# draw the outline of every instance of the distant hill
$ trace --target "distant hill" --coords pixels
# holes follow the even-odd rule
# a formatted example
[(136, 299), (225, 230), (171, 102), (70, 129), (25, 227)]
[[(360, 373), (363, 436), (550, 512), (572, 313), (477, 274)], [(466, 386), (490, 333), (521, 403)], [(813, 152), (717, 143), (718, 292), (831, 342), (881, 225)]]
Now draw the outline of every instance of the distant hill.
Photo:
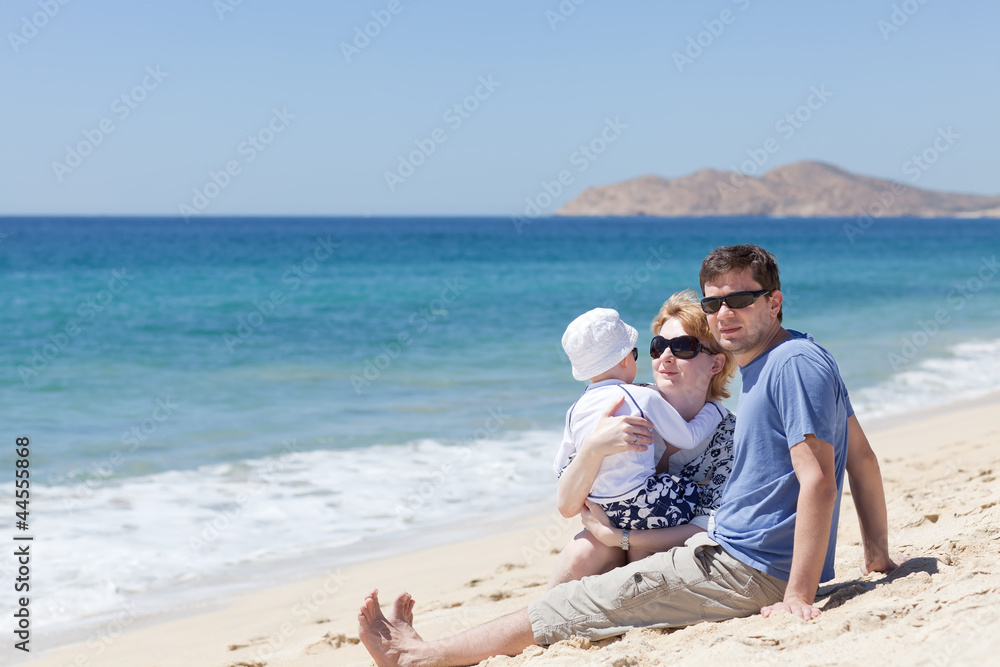
[(737, 172), (704, 169), (689, 175), (672, 179), (649, 175), (616, 184), (589, 188), (555, 213), (566, 216), (653, 216), (676, 217), (725, 216), (812, 217), (852, 217), (867, 214), (877, 217), (1000, 217), (1000, 197), (946, 193), (920, 189), (901, 183), (854, 174), (832, 165), (819, 162), (805, 161), (776, 168), (759, 177), (749, 177)]

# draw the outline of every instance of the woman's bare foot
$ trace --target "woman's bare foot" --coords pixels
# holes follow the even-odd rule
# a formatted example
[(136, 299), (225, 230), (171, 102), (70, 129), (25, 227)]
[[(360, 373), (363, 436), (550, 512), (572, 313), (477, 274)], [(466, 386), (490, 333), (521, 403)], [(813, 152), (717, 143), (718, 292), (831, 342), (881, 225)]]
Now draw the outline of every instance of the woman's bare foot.
[[(399, 596), (394, 604), (393, 619), (387, 618), (382, 612), (378, 602), (378, 592), (376, 588), (366, 597), (358, 615), (360, 639), (374, 660), (378, 667), (404, 667), (415, 663), (411, 658), (413, 653), (423, 643), (406, 619), (406, 615), (412, 618), (412, 600), (407, 596), (401, 604)], [(402, 607), (403, 615), (396, 618), (396, 607)]]

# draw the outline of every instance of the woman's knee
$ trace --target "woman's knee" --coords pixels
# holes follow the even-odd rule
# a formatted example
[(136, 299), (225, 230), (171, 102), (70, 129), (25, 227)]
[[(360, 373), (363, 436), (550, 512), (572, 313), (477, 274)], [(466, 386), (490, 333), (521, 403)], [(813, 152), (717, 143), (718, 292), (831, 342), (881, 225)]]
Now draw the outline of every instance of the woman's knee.
[(587, 531), (582, 531), (563, 549), (559, 556), (551, 585), (606, 572), (625, 564), (625, 553), (617, 548), (608, 547), (599, 542)]

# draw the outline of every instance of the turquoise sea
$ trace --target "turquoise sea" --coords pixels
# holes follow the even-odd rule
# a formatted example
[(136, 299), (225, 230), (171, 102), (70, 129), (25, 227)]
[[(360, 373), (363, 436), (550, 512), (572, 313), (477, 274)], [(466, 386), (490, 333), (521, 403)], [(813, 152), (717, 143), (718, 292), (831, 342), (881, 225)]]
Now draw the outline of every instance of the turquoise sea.
[[(85, 623), (137, 599), (149, 610), (157, 594), (227, 581), (275, 583), (257, 575), (265, 566), (297, 569), (406, 545), (436, 530), (461, 529), (547, 501), (555, 494), (550, 467), (566, 409), (584, 388), (573, 379), (558, 341), (568, 321), (594, 306), (614, 307), (647, 338), (651, 318), (671, 292), (697, 286), (699, 262), (715, 246), (754, 241), (777, 255), (782, 271), (786, 327), (809, 332), (836, 356), (862, 421), (982, 396), (1000, 388), (1000, 225), (991, 220), (877, 220), (858, 235), (855, 220), (674, 219), (542, 219), (518, 229), (509, 218), (225, 218), (191, 221), (150, 218), (0, 218), (0, 330), (0, 411), (3, 427), (2, 470), (12, 470), (15, 437), (31, 437), (31, 533), (36, 536), (34, 615), (39, 629)], [(6, 588), (14, 571), (9, 555), (0, 557), (0, 586)], [(11, 476), (3, 472), (3, 506), (13, 508)], [(640, 364), (640, 380), (651, 380), (648, 364)]]

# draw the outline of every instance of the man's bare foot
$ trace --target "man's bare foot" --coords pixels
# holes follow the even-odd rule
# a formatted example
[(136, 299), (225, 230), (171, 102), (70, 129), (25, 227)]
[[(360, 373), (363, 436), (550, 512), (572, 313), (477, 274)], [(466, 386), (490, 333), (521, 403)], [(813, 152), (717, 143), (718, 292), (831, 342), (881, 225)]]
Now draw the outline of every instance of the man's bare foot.
[[(374, 660), (378, 667), (405, 667), (415, 663), (411, 658), (411, 654), (422, 642), (404, 618), (398, 618), (392, 621), (383, 614), (378, 602), (378, 592), (376, 588), (366, 597), (358, 615), (360, 639)], [(409, 598), (401, 604), (405, 612), (409, 614), (412, 610)], [(400, 604), (398, 597), (394, 608)]]
[(391, 611), (387, 618), (389, 622), (396, 626), (402, 633), (408, 635), (412, 638), (423, 641), (413, 627), (413, 610), (415, 602), (409, 594), (405, 592), (399, 595), (395, 600)]

